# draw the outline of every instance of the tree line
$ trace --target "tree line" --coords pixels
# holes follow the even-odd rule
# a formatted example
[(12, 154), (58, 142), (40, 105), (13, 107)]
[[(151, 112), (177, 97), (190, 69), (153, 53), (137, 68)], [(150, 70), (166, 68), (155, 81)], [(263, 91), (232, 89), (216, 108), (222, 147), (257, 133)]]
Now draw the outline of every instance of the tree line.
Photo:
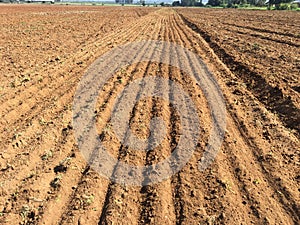
[[(282, 3), (289, 3), (293, 1), (294, 0), (208, 0), (207, 6), (208, 5), (215, 7), (218, 6), (229, 7), (233, 7), (239, 5), (245, 5), (260, 6), (264, 6), (268, 5), (269, 6), (276, 5), (274, 6), (279, 5)], [(176, 5), (189, 6), (204, 6), (204, 3), (203, 5), (202, 0), (182, 0), (181, 3), (178, 1), (174, 2), (176, 7)]]

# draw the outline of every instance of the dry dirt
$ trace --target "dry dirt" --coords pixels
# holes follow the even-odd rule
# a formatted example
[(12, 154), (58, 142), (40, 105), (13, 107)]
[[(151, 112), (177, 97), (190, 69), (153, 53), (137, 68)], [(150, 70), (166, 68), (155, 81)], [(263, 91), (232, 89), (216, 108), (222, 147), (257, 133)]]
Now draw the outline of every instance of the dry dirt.
[[(299, 78), (300, 64), (300, 14), (295, 12), (277, 12), (209, 9), (75, 6), (0, 5), (0, 69), (1, 135), (0, 168), (0, 224), (188, 224), (299, 224), (300, 138), (300, 82)], [(130, 127), (138, 137), (149, 137), (149, 121), (154, 116), (161, 116), (166, 123), (167, 135), (160, 145), (147, 153), (134, 151), (121, 145), (110, 128), (110, 116), (114, 99), (125, 86), (135, 79), (150, 76), (160, 76), (178, 82), (190, 96), (196, 105), (201, 125), (199, 142), (192, 158), (179, 173), (160, 183), (144, 187), (137, 187), (115, 184), (102, 177), (87, 165), (80, 152), (75, 141), (72, 120), (72, 103), (76, 87), (89, 65), (100, 56), (115, 47), (138, 40), (162, 40), (176, 43), (188, 49), (201, 57), (216, 78), (223, 92), (227, 113), (227, 124), (224, 142), (213, 164), (202, 173), (197, 166), (207, 144), (211, 124), (210, 111), (204, 95), (194, 79), (176, 68), (164, 64), (143, 62), (128, 66), (115, 74), (100, 92), (96, 110), (98, 131), (112, 155), (122, 161), (136, 165), (152, 165), (169, 156), (177, 144), (180, 133), (180, 120), (176, 111), (169, 103), (156, 98), (148, 98), (138, 102), (132, 111)], [(170, 88), (157, 83), (156, 88)], [(162, 57), (172, 57), (161, 52)]]

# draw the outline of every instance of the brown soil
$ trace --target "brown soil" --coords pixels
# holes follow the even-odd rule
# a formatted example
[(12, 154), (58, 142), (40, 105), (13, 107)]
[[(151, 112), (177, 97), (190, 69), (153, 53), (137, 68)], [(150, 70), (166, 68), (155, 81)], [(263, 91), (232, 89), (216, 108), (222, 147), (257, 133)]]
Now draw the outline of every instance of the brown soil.
[[(299, 48), (300, 38), (299, 33), (300, 15), (295, 12), (267, 12), (232, 10), (174, 9), (165, 8), (73, 6), (0, 5), (0, 51), (1, 55), (0, 100), (1, 104), (0, 199), (0, 224), (208, 224), (299, 224), (299, 185), (300, 113)], [(192, 158), (179, 173), (160, 183), (144, 187), (134, 187), (112, 183), (89, 167), (83, 158), (75, 142), (72, 120), (72, 102), (76, 87), (87, 68), (97, 58), (114, 47), (138, 40), (161, 40), (177, 43), (200, 56), (217, 79), (225, 98), (227, 110), (227, 126), (224, 141), (217, 157), (211, 166), (203, 172), (198, 171), (198, 163), (206, 146), (212, 124), (205, 96), (193, 79), (187, 79), (187, 75), (175, 68), (164, 64), (143, 62), (128, 66), (115, 74), (100, 92), (96, 109), (98, 130), (112, 155), (122, 161), (136, 165), (152, 165), (169, 156), (176, 146), (180, 135), (180, 120), (175, 109), (166, 102), (156, 98), (148, 98), (138, 102), (132, 112), (129, 128), (138, 136), (144, 138), (149, 135), (149, 121), (154, 116), (160, 116), (166, 123), (167, 135), (160, 145), (147, 153), (135, 151), (122, 145), (110, 130), (110, 116), (114, 99), (125, 86), (135, 79), (148, 76), (160, 76), (180, 83), (190, 95), (196, 105), (202, 127), (199, 142)], [(157, 81), (156, 88), (170, 89)], [(162, 57), (172, 57), (161, 52)], [(116, 167), (115, 176), (120, 171)], [(142, 85), (137, 94), (143, 91)]]

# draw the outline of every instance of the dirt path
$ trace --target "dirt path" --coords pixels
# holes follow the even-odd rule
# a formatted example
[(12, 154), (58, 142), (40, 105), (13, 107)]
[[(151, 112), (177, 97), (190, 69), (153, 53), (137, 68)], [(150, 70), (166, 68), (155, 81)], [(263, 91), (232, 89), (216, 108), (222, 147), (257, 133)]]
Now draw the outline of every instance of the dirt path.
[[(17, 57), (16, 52), (30, 44), (34, 45), (34, 39), (13, 47), (10, 43), (0, 42), (3, 62), (0, 66), (7, 75), (1, 78), (1, 106), (0, 199), (0, 223), (5, 224), (299, 224), (299, 213), (299, 109), (298, 94), (291, 89), (299, 83), (294, 67), (283, 76), (288, 82), (278, 79), (276, 83), (283, 91), (272, 84), (271, 79), (260, 76), (261, 72), (242, 62), (244, 55), (236, 59), (234, 44), (222, 44), (213, 35), (211, 26), (204, 26), (195, 11), (165, 9), (90, 7), (85, 8), (35, 7), (26, 12), (16, 6), (5, 10), (26, 13), (46, 13), (47, 18), (53, 17), (63, 27), (62, 17), (74, 20), (71, 28), (80, 35), (75, 38), (68, 36), (75, 33), (60, 30), (75, 43), (63, 43), (64, 57), (58, 55), (48, 61), (46, 55), (57, 54), (56, 49), (49, 50), (41, 59), (41, 66), (34, 67), (36, 71), (27, 77), (24, 71), (31, 68), (26, 62), (26, 55), (32, 55), (32, 51), (26, 51)], [(72, 103), (77, 84), (88, 66), (97, 58), (114, 47), (139, 40), (158, 40), (175, 43), (199, 55), (217, 79), (224, 96), (227, 113), (227, 124), (224, 142), (213, 164), (203, 172), (198, 171), (198, 164), (207, 145), (212, 124), (209, 106), (203, 92), (193, 77), (177, 68), (161, 63), (139, 62), (117, 72), (100, 92), (95, 110), (99, 135), (112, 156), (123, 162), (134, 165), (153, 165), (166, 158), (172, 153), (178, 144), (181, 133), (180, 115), (170, 103), (157, 98), (148, 98), (138, 101), (131, 113), (129, 123), (131, 132), (142, 139), (150, 136), (150, 120), (154, 117), (164, 118), (167, 133), (160, 145), (147, 152), (137, 151), (120, 143), (111, 128), (111, 116), (114, 100), (124, 88), (136, 79), (154, 77), (156, 81), (152, 89), (165, 90), (173, 99), (170, 84), (161, 83), (159, 78), (169, 79), (180, 84), (193, 101), (197, 109), (201, 127), (197, 147), (191, 159), (181, 171), (165, 181), (150, 186), (138, 187), (116, 184), (102, 177), (87, 165), (75, 142), (72, 121)], [(283, 31), (233, 24), (228, 21), (219, 38), (232, 33), (232, 37), (243, 37), (251, 39), (266, 34), (259, 45), (264, 46), (264, 40), (276, 42), (276, 46), (287, 45), (290, 50), (298, 49), (299, 38), (292, 28)], [(159, 54), (145, 45), (135, 57), (139, 59), (145, 54)], [(211, 24), (218, 23), (210, 17), (222, 11), (205, 11), (204, 15)], [(83, 20), (72, 14), (82, 13), (87, 22), (94, 25), (87, 28), (79, 23)], [(145, 92), (145, 84), (140, 84), (135, 92), (137, 98)], [(160, 55), (168, 61), (173, 57), (162, 51)], [(35, 37), (51, 31), (51, 26), (45, 31), (31, 35)], [(20, 24), (17, 16), (6, 23)], [(36, 55), (30, 64), (36, 64), (40, 55)], [(113, 177), (122, 172), (116, 166)], [(41, 17), (33, 18), (30, 22), (40, 21)], [(177, 60), (188, 60), (187, 56), (182, 56)], [(286, 108), (281, 111), (282, 102), (286, 103)], [(282, 18), (275, 27), (286, 21)], [(246, 16), (255, 20), (250, 12)], [(12, 60), (20, 62), (14, 67)], [(76, 25), (86, 31), (81, 33)], [(270, 99), (263, 99), (262, 95), (267, 95)], [(102, 22), (97, 21), (98, 17), (104, 18)], [(291, 57), (300, 57), (297, 52)], [(0, 29), (10, 29), (8, 25)], [(0, 16), (5, 18), (4, 11)], [(11, 47), (14, 51), (8, 52)]]

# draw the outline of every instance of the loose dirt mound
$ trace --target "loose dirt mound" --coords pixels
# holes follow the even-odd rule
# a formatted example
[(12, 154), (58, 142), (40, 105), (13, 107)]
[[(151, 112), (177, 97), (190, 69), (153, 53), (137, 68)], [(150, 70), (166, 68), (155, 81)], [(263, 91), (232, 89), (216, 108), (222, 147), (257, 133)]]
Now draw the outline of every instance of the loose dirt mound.
[[(34, 6), (1, 6), (0, 12), (1, 92), (1, 105), (0, 200), (0, 222), (4, 224), (299, 224), (299, 89), (300, 85), (299, 76), (299, 14), (291, 12), (284, 13), (247, 11), (219, 10), (100, 7)], [(135, 165), (152, 165), (168, 157), (178, 144), (181, 128), (179, 114), (169, 103), (158, 98), (147, 98), (137, 102), (131, 113), (130, 128), (138, 137), (145, 138), (149, 136), (149, 122), (155, 115), (165, 120), (167, 135), (159, 146), (147, 152), (138, 152), (121, 144), (111, 129), (110, 118), (114, 100), (123, 88), (136, 79), (146, 77), (162, 77), (179, 83), (195, 103), (201, 124), (200, 135), (196, 150), (188, 163), (180, 172), (163, 182), (142, 188), (116, 184), (102, 177), (87, 165), (80, 152), (75, 141), (72, 120), (72, 103), (77, 85), (89, 65), (101, 55), (115, 47), (138, 40), (158, 40), (177, 43), (200, 56), (215, 76), (223, 92), (227, 110), (227, 128), (223, 144), (213, 164), (203, 172), (198, 171), (198, 163), (208, 142), (212, 121), (209, 108), (204, 94), (193, 77), (174, 67), (159, 63), (141, 62), (122, 69), (115, 74), (100, 92), (95, 112), (99, 134), (110, 153), (121, 161)], [(158, 78), (154, 88), (169, 90), (171, 86), (161, 83)], [(160, 56), (168, 59), (174, 57), (162, 51)], [(142, 84), (135, 95), (143, 93)], [(146, 49), (141, 46), (140, 57)]]

